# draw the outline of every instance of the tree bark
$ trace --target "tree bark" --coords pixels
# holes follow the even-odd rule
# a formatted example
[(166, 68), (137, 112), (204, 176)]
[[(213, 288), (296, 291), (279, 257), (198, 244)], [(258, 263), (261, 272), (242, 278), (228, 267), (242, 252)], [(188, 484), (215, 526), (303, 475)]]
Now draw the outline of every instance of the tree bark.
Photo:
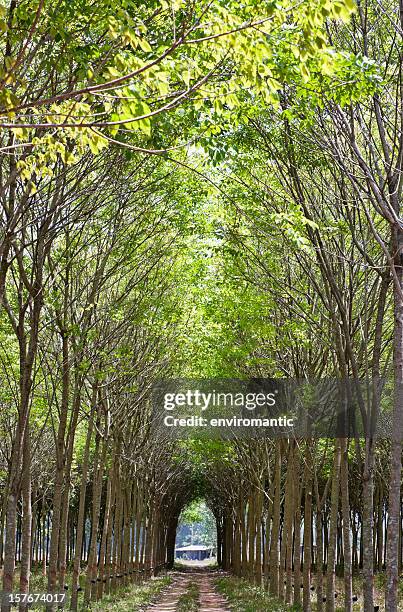
[[(22, 520), (22, 547), (21, 556), (20, 579), (20, 593), (29, 594), (30, 575), (31, 567), (31, 541), (32, 535), (31, 531), (32, 525), (31, 488), (32, 488), (31, 477), (31, 456), (30, 433), (29, 425), (27, 425), (24, 438), (23, 461), (22, 488), (23, 515)], [(22, 612), (28, 609), (28, 603), (21, 603), (18, 609)]]
[(343, 522), (342, 526), (343, 532), (344, 571), (345, 612), (352, 612), (352, 556), (350, 538), (350, 513), (349, 490), (348, 467), (348, 449), (347, 440), (343, 438), (340, 442), (341, 448), (341, 461), (340, 480)]
[(78, 591), (82, 549), (85, 525), (85, 506), (87, 479), (89, 464), (90, 447), (91, 445), (93, 429), (93, 415), (96, 396), (96, 388), (94, 387), (93, 391), (91, 412), (88, 427), (85, 447), (84, 452), (80, 490), (79, 507), (77, 521), (77, 529), (75, 555), (73, 564), (71, 601), (70, 606), (72, 610), (76, 611), (78, 603)]
[(336, 439), (335, 442), (332, 480), (331, 505), (329, 532), (328, 560), (327, 565), (326, 596), (326, 612), (334, 612), (335, 608), (335, 576), (336, 556), (337, 526), (339, 502), (340, 478), (340, 469), (341, 455), (340, 440)]
[(312, 457), (310, 449), (310, 441), (306, 441), (305, 467), (304, 476), (305, 499), (304, 510), (304, 526), (303, 543), (304, 547), (303, 552), (303, 606), (304, 612), (311, 612), (311, 594), (310, 590), (311, 582), (311, 566), (312, 560), (311, 556), (312, 538), (312, 529), (311, 531), (312, 516)]
[(270, 546), (270, 592), (275, 596), (279, 596), (279, 548), (280, 526), (281, 482), (281, 440), (276, 440), (275, 465), (274, 475), (275, 487), (275, 491), (273, 507), (273, 519)]
[(385, 605), (388, 612), (396, 612), (398, 607), (399, 552), (398, 547), (399, 540), (401, 481), (403, 424), (403, 231), (396, 229), (394, 233), (393, 245), (396, 276), (397, 278), (394, 285), (394, 316), (395, 320), (394, 329), (394, 378), (395, 386), (392, 437), (391, 446), (391, 461), (389, 491), (388, 521), (387, 558), (387, 578), (385, 600)]

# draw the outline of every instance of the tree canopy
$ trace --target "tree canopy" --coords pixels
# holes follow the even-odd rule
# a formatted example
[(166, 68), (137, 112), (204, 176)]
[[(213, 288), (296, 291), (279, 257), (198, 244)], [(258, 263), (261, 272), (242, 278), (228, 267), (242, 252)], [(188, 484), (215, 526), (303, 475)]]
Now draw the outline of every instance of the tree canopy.
[[(228, 1), (3, 0), (0, 4), (0, 450), (0, 557), (4, 593), (30, 593), (34, 578), (51, 595), (66, 590), (71, 610), (87, 609), (107, 593), (173, 566), (176, 530), (182, 521), (214, 524), (220, 566), (265, 587), (287, 605), (332, 612), (338, 595), (350, 612), (358, 599), (362, 610), (398, 611), (402, 562), (401, 461), (403, 430), (403, 273), (402, 167), (403, 161), (402, 51), (403, 3), (390, 0), (326, 0)], [(261, 379), (360, 380), (366, 385), (358, 406), (363, 435), (331, 439), (171, 439), (156, 429), (152, 397), (160, 380)], [(390, 419), (388, 435), (375, 438), (371, 430), (386, 405)], [(2, 601), (2, 612), (12, 609), (9, 600)]]

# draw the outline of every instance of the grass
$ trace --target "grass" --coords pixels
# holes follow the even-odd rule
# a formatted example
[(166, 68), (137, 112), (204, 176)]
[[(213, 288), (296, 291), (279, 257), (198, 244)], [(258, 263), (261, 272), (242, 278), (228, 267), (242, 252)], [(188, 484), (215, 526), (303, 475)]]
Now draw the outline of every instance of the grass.
[[(233, 576), (226, 576), (216, 579), (216, 585), (221, 594), (227, 598), (231, 612), (281, 612), (292, 611), (296, 612), (302, 610), (302, 607), (286, 605), (269, 595), (263, 588), (256, 586), (245, 580), (237, 578)], [(375, 599), (377, 604), (380, 604), (380, 609), (384, 611), (383, 602), (383, 594), (385, 578), (385, 574), (377, 574), (375, 577)], [(359, 601), (353, 605), (353, 611), (358, 612), (363, 609), (362, 594), (362, 576), (356, 576), (353, 580), (353, 593), (359, 595)], [(343, 592), (343, 585), (342, 580), (337, 579), (336, 589), (339, 593), (339, 597), (336, 606), (336, 612), (343, 612), (343, 597), (340, 596)], [(316, 611), (316, 591), (312, 597), (312, 610)], [(399, 592), (401, 597), (403, 590), (403, 580), (399, 585)], [(401, 601), (398, 609), (403, 611), (403, 606)], [(326, 586), (324, 582), (324, 591)]]
[(253, 585), (245, 580), (240, 579), (232, 576), (225, 576), (217, 579), (215, 583), (219, 592), (226, 597), (229, 605), (232, 612), (296, 612), (303, 609), (300, 607), (285, 605), (269, 595), (263, 588)]
[(168, 576), (155, 578), (143, 583), (129, 586), (118, 590), (112, 594), (104, 597), (99, 602), (91, 604), (91, 611), (102, 612), (106, 611), (111, 612), (140, 612), (146, 607), (159, 595), (161, 591), (171, 583), (172, 579)]
[[(107, 611), (122, 612), (141, 612), (146, 607), (158, 596), (160, 592), (172, 582), (172, 578), (168, 576), (158, 576), (142, 583), (119, 588), (113, 593), (109, 595), (105, 595), (99, 602), (92, 602), (90, 609), (99, 612)], [(30, 592), (47, 592), (47, 577), (43, 575), (39, 568), (34, 568), (31, 575), (30, 588)], [(68, 609), (71, 592), (71, 572), (66, 573), (67, 598), (66, 609)], [(78, 610), (84, 610), (83, 601), (83, 591), (79, 593), (78, 602)], [(85, 585), (85, 572), (80, 575), (79, 582), (82, 589)], [(16, 579), (15, 591), (18, 592), (18, 580)]]
[(182, 562), (177, 559), (174, 563), (173, 569), (176, 571), (186, 571), (194, 567), (198, 568), (203, 567), (209, 570), (214, 570), (219, 568), (218, 564), (216, 560), (215, 560), (210, 563), (205, 563), (202, 565), (198, 562), (184, 561)]
[(181, 595), (178, 601), (176, 608), (176, 612), (196, 612), (199, 608), (199, 597), (200, 593), (198, 585), (192, 582), (190, 582), (185, 593)]

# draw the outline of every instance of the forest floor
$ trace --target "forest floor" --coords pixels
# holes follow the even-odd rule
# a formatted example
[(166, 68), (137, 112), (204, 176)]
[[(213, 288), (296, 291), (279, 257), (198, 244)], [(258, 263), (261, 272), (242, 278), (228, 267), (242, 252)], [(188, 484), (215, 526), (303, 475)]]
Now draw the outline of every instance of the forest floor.
[[(152, 601), (147, 605), (139, 603), (135, 587), (131, 591), (126, 591), (120, 600), (115, 597), (113, 601), (107, 602), (103, 600), (93, 608), (99, 612), (104, 611), (112, 612), (131, 610), (135, 612), (285, 612), (290, 609), (269, 596), (264, 590), (253, 586), (246, 582), (233, 577), (210, 566), (204, 567), (193, 564), (188, 567), (184, 566), (168, 574), (171, 582), (151, 597)], [(143, 587), (147, 589), (147, 583)]]
[[(91, 610), (98, 612), (283, 612), (300, 611), (302, 607), (285, 605), (269, 595), (266, 590), (247, 581), (218, 570), (217, 566), (207, 563), (191, 563), (187, 565), (177, 563), (173, 571), (144, 582), (121, 587), (112, 594), (104, 596), (99, 602), (92, 603)], [(375, 599), (379, 612), (384, 612), (384, 574), (376, 574), (375, 579)], [(353, 581), (353, 592), (358, 594), (353, 608), (354, 612), (363, 611), (362, 592), (362, 580), (360, 576), (356, 576)], [(32, 576), (31, 592), (46, 590), (44, 577), (38, 572), (34, 572)], [(336, 589), (338, 596), (336, 604), (336, 612), (343, 611), (343, 579), (336, 578)], [(313, 575), (312, 606), (313, 612), (316, 610), (316, 598), (315, 579)], [(400, 586), (401, 603), (398, 609), (403, 612), (403, 580)], [(80, 593), (78, 610), (82, 610), (82, 593)], [(71, 575), (67, 575), (68, 584)]]
[[(282, 612), (301, 611), (302, 607), (285, 604), (270, 596), (265, 589), (256, 586), (247, 581), (222, 572), (213, 567), (194, 564), (187, 566), (177, 564), (175, 571), (169, 573), (170, 584), (162, 584), (160, 588), (155, 588), (149, 600), (149, 604), (140, 603), (136, 591), (139, 587), (132, 587), (132, 592), (128, 591), (120, 600), (114, 595), (114, 601), (109, 603), (103, 599), (94, 609), (100, 612), (105, 611), (162, 612)], [(343, 590), (342, 580), (336, 579), (336, 587), (339, 591), (336, 607), (337, 612), (344, 610), (342, 594)], [(384, 611), (383, 600), (383, 589), (376, 583), (375, 593), (379, 611)], [(361, 593), (353, 608), (354, 612), (363, 611), (362, 598)], [(313, 589), (312, 596), (312, 610), (316, 610), (316, 595)], [(354, 585), (359, 593), (361, 584), (358, 578)], [(147, 590), (147, 582), (142, 588)]]
[[(216, 585), (218, 589), (226, 598), (229, 604), (231, 612), (267, 612), (300, 611), (303, 607), (286, 605), (277, 601), (267, 593), (266, 589), (253, 585), (248, 581), (232, 576), (223, 576), (216, 579)], [(374, 582), (375, 611), (385, 612), (384, 599), (384, 592), (385, 574), (376, 574)], [(356, 576), (353, 580), (353, 612), (362, 612), (363, 608), (362, 585), (362, 577)], [(336, 593), (335, 608), (336, 612), (344, 612), (344, 607), (343, 589), (344, 585), (342, 578), (336, 577)], [(313, 612), (317, 609), (317, 601), (315, 581), (315, 577), (313, 574), (311, 600)], [(403, 612), (403, 580), (400, 584), (400, 602), (398, 610)]]
[(173, 581), (170, 587), (162, 592), (157, 601), (153, 603), (147, 608), (147, 612), (231, 612), (225, 599), (217, 590), (215, 583), (218, 573), (210, 569), (193, 567), (179, 572), (172, 572)]
[(167, 589), (169, 589), (172, 582), (171, 576), (159, 576), (139, 584), (133, 584), (127, 587), (123, 587), (112, 594), (104, 597), (98, 602), (91, 605), (91, 611), (102, 612), (142, 612)]

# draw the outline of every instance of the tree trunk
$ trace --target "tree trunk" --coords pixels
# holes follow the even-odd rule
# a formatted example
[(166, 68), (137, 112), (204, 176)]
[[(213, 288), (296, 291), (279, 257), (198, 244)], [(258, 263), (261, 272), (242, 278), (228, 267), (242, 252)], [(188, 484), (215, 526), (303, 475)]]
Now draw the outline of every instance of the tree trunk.
[(113, 488), (113, 479), (114, 465), (112, 465), (109, 471), (109, 476), (107, 484), (107, 492), (105, 505), (104, 520), (100, 550), (99, 555), (99, 563), (98, 574), (99, 580), (97, 590), (97, 599), (101, 599), (103, 594), (104, 576), (104, 570), (105, 566), (108, 562), (106, 555), (107, 547), (107, 539), (109, 528), (109, 524), (111, 519), (112, 501), (114, 493)]
[[(94, 580), (96, 581), (97, 567), (97, 547), (98, 539), (97, 539), (101, 498), (103, 477), (104, 468), (106, 457), (107, 441), (104, 439), (96, 444), (94, 463), (93, 490), (90, 547), (89, 552), (84, 597), (84, 606), (88, 606), (92, 596)], [(98, 464), (99, 451), (98, 448), (102, 443), (102, 450), (100, 459)]]
[(295, 465), (294, 498), (295, 502), (294, 521), (294, 602), (297, 606), (301, 604), (301, 523), (301, 496), (300, 473), (300, 451), (297, 445), (295, 449)]
[(311, 582), (311, 557), (312, 535), (311, 525), (312, 521), (312, 458), (310, 450), (310, 442), (307, 440), (306, 445), (305, 465), (304, 482), (305, 493), (304, 516), (304, 526), (303, 543), (304, 547), (303, 552), (303, 606), (304, 612), (311, 612), (311, 594), (310, 590)]
[(374, 571), (373, 548), (373, 535), (374, 531), (373, 518), (373, 495), (374, 497), (373, 484), (374, 457), (373, 438), (366, 439), (366, 450), (365, 463), (363, 477), (363, 499), (362, 524), (363, 571), (364, 578), (363, 585), (364, 610), (372, 612), (374, 607)]
[(76, 545), (72, 577), (71, 610), (77, 611), (78, 597), (78, 591), (81, 560), (82, 549), (85, 523), (85, 503), (90, 450), (93, 428), (93, 415), (96, 392), (94, 388), (93, 392), (91, 413), (88, 426), (86, 441), (84, 452), (81, 481), (80, 492), (79, 507), (77, 521), (77, 526)]
[(403, 231), (396, 229), (394, 233), (393, 247), (396, 277), (394, 288), (394, 376), (395, 387), (391, 451), (391, 461), (389, 491), (388, 521), (387, 558), (387, 578), (385, 600), (385, 606), (388, 612), (396, 612), (398, 608), (398, 575), (399, 555), (398, 544), (399, 540), (401, 475), (402, 459), (403, 417)]
[(336, 439), (335, 442), (332, 483), (331, 502), (331, 507), (329, 531), (328, 559), (327, 566), (326, 597), (326, 612), (334, 612), (335, 608), (335, 576), (336, 554), (337, 530), (338, 511), (339, 505), (340, 473), (341, 452), (340, 445), (340, 440)]
[[(30, 435), (29, 425), (27, 425), (24, 438), (23, 461), (22, 488), (23, 515), (22, 518), (22, 546), (21, 557), (20, 580), (20, 593), (29, 594), (30, 573), (31, 567), (31, 539), (32, 535), (31, 531), (32, 525), (31, 488), (31, 458)], [(20, 612), (28, 609), (28, 603), (21, 603), (19, 607)]]
[(348, 449), (347, 440), (343, 438), (340, 442), (341, 446), (341, 476), (340, 480), (343, 522), (343, 541), (344, 563), (344, 570), (345, 612), (352, 612), (352, 558), (350, 538), (350, 513), (349, 492), (348, 469)]
[(274, 478), (275, 484), (275, 491), (273, 509), (273, 520), (270, 545), (270, 592), (275, 596), (279, 596), (279, 547), (280, 525), (280, 515), (281, 493), (280, 489), (281, 483), (281, 440), (276, 440), (275, 468)]

